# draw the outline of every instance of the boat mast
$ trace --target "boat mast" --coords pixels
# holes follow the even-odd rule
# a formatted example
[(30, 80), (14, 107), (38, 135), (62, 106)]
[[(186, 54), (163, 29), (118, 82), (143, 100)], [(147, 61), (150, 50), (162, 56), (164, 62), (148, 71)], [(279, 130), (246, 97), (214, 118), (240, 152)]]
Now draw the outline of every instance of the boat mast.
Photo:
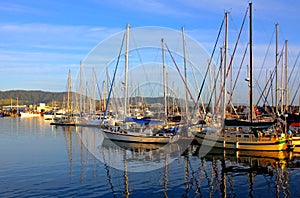
[(128, 55), (129, 39), (129, 34), (130, 24), (127, 24), (126, 27), (126, 44), (125, 61), (125, 76), (124, 93), (124, 116), (126, 117), (128, 115), (127, 112), (128, 111), (127, 108), (128, 100), (127, 102), (128, 94), (128, 88), (127, 90), (128, 84)]
[[(187, 71), (186, 56), (186, 47), (185, 38), (184, 31), (184, 27), (182, 27), (182, 34), (183, 46), (183, 50), (184, 66), (184, 79), (187, 87)], [(186, 88), (185, 91), (185, 102), (186, 100), (185, 104), (186, 116), (187, 120), (189, 120), (189, 116), (188, 101), (188, 93)]]
[[(223, 108), (222, 112), (223, 114), (223, 118), (225, 121), (226, 107), (226, 71), (228, 63), (228, 16), (229, 12), (227, 10), (225, 13), (225, 37), (224, 48), (225, 52), (224, 57), (224, 68), (223, 85)], [(225, 125), (225, 122), (223, 122), (223, 125)]]
[(288, 81), (288, 40), (285, 40), (285, 87), (286, 93), (285, 97), (286, 95), (285, 102), (286, 106), (285, 110), (288, 111), (289, 111), (289, 96)]
[(276, 52), (275, 51), (276, 55), (275, 60), (276, 61), (275, 66), (275, 76), (276, 74), (275, 79), (275, 113), (278, 114), (278, 23), (275, 24), (276, 32), (276, 50), (275, 48)]
[[(166, 67), (164, 61), (164, 40), (162, 37), (161, 41), (162, 49), (162, 56), (163, 72), (163, 84), (164, 92), (163, 90), (164, 102), (164, 119), (167, 119), (167, 98), (166, 94), (167, 95), (166, 76)], [(174, 106), (173, 107), (174, 109)]]
[(285, 67), (284, 69), (284, 60), (283, 51), (281, 54), (282, 57), (281, 62), (281, 87), (280, 92), (281, 90), (281, 95), (280, 99), (281, 103), (280, 105), (281, 105), (280, 109), (282, 114), (284, 111), (284, 101), (285, 103), (284, 98), (284, 96), (285, 92), (284, 94), (285, 89), (284, 91), (285, 86), (284, 85), (285, 82), (284, 77), (285, 79), (284, 73), (285, 75), (284, 71)]
[(69, 69), (68, 81), (68, 85), (67, 98), (67, 112), (70, 113), (71, 111), (71, 99), (70, 95), (71, 89), (71, 70)]
[(105, 79), (102, 84), (103, 96), (103, 100), (101, 106), (101, 111), (103, 111), (104, 112), (106, 108), (106, 105), (107, 95), (106, 91), (107, 87)]
[(83, 105), (82, 101), (83, 103), (82, 98), (82, 61), (80, 61), (80, 65), (79, 78), (79, 85), (80, 93), (79, 98), (80, 102), (79, 100), (79, 104), (80, 118), (82, 114), (82, 110), (83, 108), (82, 105)]
[[(221, 110), (220, 105), (217, 98), (217, 90), (215, 87), (215, 112), (214, 110), (215, 114), (217, 112), (219, 115), (221, 112)], [(223, 62), (223, 49), (224, 48), (220, 47), (220, 64), (218, 69), (220, 70), (222, 68)], [(220, 90), (222, 90), (222, 72), (220, 72), (219, 78), (218, 80), (220, 84)]]
[(250, 60), (250, 72), (249, 80), (250, 94), (249, 92), (250, 98), (249, 104), (250, 112), (250, 122), (253, 122), (253, 95), (252, 91), (253, 85), (252, 78), (253, 80), (253, 62), (252, 45), (253, 47), (252, 38), (252, 4), (250, 1), (249, 6), (250, 10), (249, 15), (249, 37), (250, 53), (249, 52), (250, 56), (249, 58)]

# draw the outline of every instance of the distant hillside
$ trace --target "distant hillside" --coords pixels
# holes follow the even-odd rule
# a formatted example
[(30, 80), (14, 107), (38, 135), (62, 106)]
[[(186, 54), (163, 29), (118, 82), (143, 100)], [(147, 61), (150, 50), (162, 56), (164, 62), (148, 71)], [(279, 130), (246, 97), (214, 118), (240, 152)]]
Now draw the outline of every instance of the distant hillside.
[(16, 100), (18, 100), (20, 105), (21, 104), (26, 104), (24, 105), (43, 103), (49, 104), (53, 101), (55, 101), (62, 102), (64, 97), (66, 96), (66, 92), (51, 92), (39, 91), (31, 90), (33, 91), (19, 90), (11, 90), (9, 91), (0, 91), (0, 106), (6, 105), (10, 104), (11, 99), (12, 99), (14, 104), (16, 103)]
[[(64, 100), (67, 96), (67, 92), (49, 92), (37, 90), (11, 90), (9, 91), (0, 91), (0, 109), (2, 105), (3, 106), (12, 104), (15, 105), (18, 103), (20, 105), (32, 105), (36, 104), (37, 105), (40, 103), (46, 103), (46, 105), (52, 106), (54, 101), (55, 105), (61, 105)], [(147, 97), (143, 98), (130, 98), (129, 100), (131, 104), (135, 104), (137, 102), (145, 101), (148, 104), (160, 103), (163, 104), (164, 99), (162, 98), (164, 97)], [(175, 99), (175, 104), (180, 105), (184, 104), (184, 101), (181, 99)], [(167, 101), (171, 101), (173, 100), (169, 97), (168, 97)], [(119, 100), (123, 100), (125, 99), (119, 98)]]

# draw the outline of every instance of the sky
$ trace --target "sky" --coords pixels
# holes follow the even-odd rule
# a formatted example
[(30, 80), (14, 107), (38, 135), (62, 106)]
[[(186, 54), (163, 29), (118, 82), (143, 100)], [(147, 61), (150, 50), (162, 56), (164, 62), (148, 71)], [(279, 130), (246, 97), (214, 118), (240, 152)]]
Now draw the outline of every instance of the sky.
[[(7, 0), (0, 2), (0, 90), (38, 90), (58, 92), (67, 90), (67, 83), (68, 71), (71, 70), (73, 76), (77, 75), (79, 68), (80, 61), (84, 59), (95, 46), (112, 35), (124, 31), (127, 23), (133, 28), (148, 26), (159, 26), (179, 30), (184, 27), (185, 33), (201, 44), (209, 54), (211, 54), (225, 11), (230, 11), (229, 24), (229, 33), (235, 36), (230, 36), (229, 52), (233, 50), (235, 41), (248, 5), (249, 1), (243, 0), (137, 0), (124, 1), (114, 0), (79, 0), (75, 1), (65, 0), (45, 0), (41, 1), (33, 0)], [(300, 8), (300, 2), (296, 0), (253, 0), (253, 31), (255, 64), (257, 68), (263, 63), (266, 52), (271, 42), (273, 47), (274, 39), (275, 24), (279, 23), (279, 45), (280, 50), (287, 39), (289, 43), (289, 64), (293, 65), (300, 50), (300, 28), (299, 23), (300, 17), (298, 13)], [(269, 52), (269, 56), (274, 59), (274, 52)], [(273, 65), (274, 61), (266, 64)]]

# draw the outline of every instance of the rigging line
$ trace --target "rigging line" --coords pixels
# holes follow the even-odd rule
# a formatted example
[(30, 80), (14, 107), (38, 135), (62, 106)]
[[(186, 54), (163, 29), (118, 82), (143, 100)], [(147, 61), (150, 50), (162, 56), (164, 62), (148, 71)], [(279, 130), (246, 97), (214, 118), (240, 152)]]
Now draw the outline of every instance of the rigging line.
[[(284, 48), (282, 48), (280, 55), (278, 59), (277, 64), (279, 63), (282, 57), (283, 52)], [(271, 77), (274, 73), (275, 75), (272, 77), (275, 78), (273, 77), (278, 74), (275, 74), (276, 68), (276, 66), (273, 67), (273, 69)], [(259, 103), (262, 96), (260, 96), (256, 105), (258, 105), (258, 103)], [(264, 90), (262, 91), (264, 92), (269, 82), (269, 80), (266, 85)], [(255, 81), (257, 81), (256, 77), (255, 79), (254, 77)]]
[(275, 33), (275, 29), (274, 29), (272, 34), (271, 39), (268, 46), (267, 51), (263, 60), (263, 61), (260, 72), (259, 73), (258, 78), (259, 80), (262, 72), (263, 67), (265, 64), (267, 56), (270, 50), (271, 44)]
[[(284, 56), (283, 50), (284, 52), (284, 45), (280, 54), (280, 61), (282, 57), (283, 60), (283, 54)], [(282, 98), (281, 96), (280, 99), (278, 103), (279, 104), (283, 103), (282, 102)], [(281, 87), (282, 90), (284, 88), (282, 87)], [(282, 97), (282, 92), (281, 91), (281, 95)], [(283, 76), (280, 77), (283, 78)], [(280, 89), (280, 88), (279, 88), (279, 89)]]
[[(109, 86), (109, 87), (114, 85), (112, 83), (112, 82), (110, 78), (109, 71), (108, 73), (108, 68), (106, 68), (107, 72), (107, 78)], [(118, 104), (116, 100), (113, 100), (113, 102), (116, 108), (115, 109), (116, 113), (119, 114), (118, 108), (119, 110), (118, 105)], [(112, 87), (112, 96), (115, 97), (115, 92)]]
[[(188, 62), (191, 67), (192, 71), (196, 86), (197, 91), (199, 92), (200, 90), (198, 85), (198, 81), (195, 74), (194, 68), (195, 68), (194, 64), (189, 60), (191, 60), (190, 55), (190, 54), (187, 48), (186, 47), (186, 51), (188, 55)], [(207, 113), (206, 112), (203, 100), (201, 96), (200, 97), (200, 98), (202, 106), (203, 112)]]
[(223, 26), (225, 19), (225, 15), (224, 17), (221, 24), (217, 37), (216, 41), (214, 45), (213, 51), (210, 58), (205, 74), (201, 85), (200, 91), (199, 91), (198, 95), (194, 109), (195, 109), (196, 106), (199, 106), (197, 105), (201, 95), (202, 91), (204, 87), (204, 84), (208, 74), (212, 60), (216, 49), (216, 47), (218, 43), (219, 38), (222, 31)]
[(229, 100), (228, 103), (229, 104), (232, 99), (234, 89), (236, 88), (237, 81), (241, 71), (242, 66), (244, 62), (244, 58), (245, 59), (248, 47), (248, 44), (244, 52), (241, 63), (240, 64), (238, 71), (237, 76), (234, 82), (232, 90), (230, 94)]
[[(288, 79), (288, 84), (289, 84), (291, 77), (294, 72), (294, 70), (298, 61), (299, 55), (300, 57), (300, 51), (297, 56), (296, 60), (293, 66), (291, 71), (290, 72)], [(291, 85), (292, 88), (295, 84), (299, 73), (300, 72), (296, 72), (296, 75), (292, 84)]]
[[(234, 50), (232, 55), (231, 58), (229, 65), (226, 72), (225, 78), (227, 79), (228, 75), (232, 65), (233, 59), (237, 46), (239, 40), (241, 35), (242, 31), (246, 18), (248, 11), (248, 7), (245, 14), (241, 27), (237, 40), (235, 44)], [(226, 92), (225, 83), (225, 81), (224, 81), (221, 88), (219, 96), (217, 103), (218, 104), (219, 104), (223, 91), (225, 95)]]
[[(264, 93), (265, 92), (267, 88), (269, 83), (272, 84), (270, 83), (274, 80), (275, 72), (276, 68), (274, 66), (272, 73), (271, 71), (271, 75), (269, 79), (265, 85), (264, 90), (263, 88), (262, 93)], [(257, 102), (255, 106), (257, 106), (258, 105), (260, 101), (263, 96), (264, 95), (260, 95), (260, 97), (259, 97)], [(266, 95), (266, 97), (267, 97), (271, 87), (270, 86)]]
[[(254, 77), (256, 85), (257, 86), (259, 90), (258, 91), (260, 92), (260, 96), (255, 106), (259, 106), (258, 105), (262, 97), (264, 98), (264, 103), (267, 103), (268, 106), (271, 106), (268, 101), (267, 99), (269, 95), (271, 87), (271, 85), (269, 88), (266, 94), (264, 94), (265, 91), (268, 86), (269, 82), (270, 82), (274, 79), (275, 67), (273, 71), (274, 72), (272, 72), (270, 77), (265, 86), (263, 90), (262, 90), (260, 85), (259, 84), (258, 80), (255, 78)], [(272, 112), (275, 116), (275, 113), (272, 109)]]
[[(213, 94), (215, 94), (216, 86), (217, 88), (217, 83), (219, 76), (220, 72), (221, 74), (222, 64), (220, 64), (219, 67), (218, 72), (217, 70), (217, 74), (214, 80), (214, 85), (210, 95), (208, 105), (206, 106), (210, 106), (211, 102), (212, 102)], [(218, 100), (215, 105), (216, 107), (219, 106), (220, 98), (221, 98), (221, 94), (223, 90), (220, 90), (220, 95), (218, 99)], [(220, 63), (222, 63), (223, 61), (222, 55), (220, 58)], [(206, 117), (208, 113), (209, 112), (206, 112), (204, 118), (205, 120), (206, 118)], [(217, 112), (215, 111), (212, 116), (213, 117), (215, 116)]]
[(189, 89), (187, 83), (182, 75), (182, 73), (181, 73), (179, 68), (178, 65), (177, 65), (175, 60), (171, 52), (166, 43), (165, 44), (165, 45), (173, 61), (174, 65), (175, 65), (178, 72), (185, 86), (185, 87), (194, 103), (198, 108), (197, 108), (200, 115), (201, 115), (201, 112), (193, 96), (192, 95), (192, 94)]
[(100, 125), (101, 125), (104, 120), (104, 118), (106, 115), (108, 108), (110, 100), (110, 98), (112, 91), (116, 75), (117, 71), (117, 66), (118, 66), (121, 55), (121, 54), (123, 47), (126, 34), (127, 33), (124, 33), (120, 49), (117, 61), (114, 72), (113, 78), (111, 84), (111, 85), (108, 96), (106, 106), (104, 113), (104, 116), (102, 118)]
[(135, 48), (135, 50), (138, 56), (140, 62), (144, 71), (144, 73), (146, 76), (146, 82), (150, 81), (149, 80), (149, 78), (147, 74), (149, 73), (147, 72), (146, 71), (146, 70), (144, 66), (144, 64), (142, 60), (141, 55), (139, 51), (139, 48), (137, 46), (136, 39), (135, 41), (134, 33), (130, 33), (133, 35), (131, 37), (133, 41)]
[[(211, 102), (213, 97), (212, 97), (214, 93), (217, 86), (219, 74), (221, 73), (222, 66), (220, 63), (219, 69), (217, 73), (217, 75), (214, 82), (214, 86), (212, 91), (210, 97), (209, 96), (210, 99), (208, 103), (208, 106), (210, 106)], [(221, 95), (222, 91), (223, 93), (223, 88), (221, 91), (220, 89), (220, 93), (217, 103), (216, 102), (215, 106), (219, 106)], [(212, 117), (214, 117), (216, 115), (216, 111), (214, 112)], [(206, 112), (204, 118), (205, 119), (208, 113), (209, 112)], [(222, 63), (222, 60), (221, 61)]]
[(291, 106), (293, 104), (295, 99), (300, 87), (300, 82), (299, 84), (293, 98), (291, 102)]
[[(264, 99), (264, 103), (268, 103), (267, 104), (269, 107), (270, 105), (267, 99), (270, 92), (270, 87), (266, 95), (264, 94), (264, 90), (263, 92), (257, 80), (255, 78), (255, 83), (257, 84), (258, 88), (261, 93), (261, 97), (265, 98)], [(275, 116), (275, 112), (273, 111), (272, 112)], [(258, 106), (259, 102), (255, 105)]]
[[(270, 80), (270, 85), (266, 95), (267, 98), (271, 92), (272, 95), (272, 93), (273, 81), (275, 76), (276, 75), (272, 74), (270, 75), (273, 76), (271, 82)], [(275, 110), (274, 108), (271, 108), (271, 113), (272, 111), (273, 115), (276, 115)], [(274, 69), (274, 74), (275, 72), (275, 67)], [(272, 106), (268, 104), (270, 107)], [(268, 109), (267, 112), (269, 112)], [(265, 102), (267, 102), (266, 100)], [(272, 101), (273, 103), (273, 100)]]
[[(132, 34), (131, 38), (132, 38), (136, 53), (137, 53), (139, 61), (141, 65), (144, 72), (143, 74), (145, 75), (146, 81), (147, 82), (149, 82), (148, 71), (147, 73), (143, 62), (142, 59), (139, 49), (140, 49), (137, 45), (137, 43), (135, 39), (134, 33), (130, 33)], [(153, 88), (150, 83), (151, 92), (150, 95), (154, 94), (153, 93), (154, 88)]]
[(230, 61), (226, 74), (226, 79), (228, 76), (229, 72), (231, 69), (233, 61), (233, 58), (235, 54), (237, 47), (237, 46), (239, 42), (242, 31), (246, 18), (248, 12), (248, 8), (247, 7), (246, 13), (245, 13), (243, 21), (241, 26), (240, 31), (238, 35), (237, 40), (235, 44), (235, 45)]
[[(294, 99), (296, 96), (298, 91), (296, 90), (293, 97)], [(299, 84), (297, 89), (299, 89), (300, 82)], [(294, 86), (293, 85), (293, 87), (294, 87)], [(292, 106), (292, 103), (291, 104)]]
[[(268, 89), (265, 97), (265, 101), (263, 102), (267, 103), (270, 107), (271, 105), (268, 103), (267, 99), (271, 90), (272, 86), (271, 86), (275, 76), (275, 72), (276, 68), (274, 66), (273, 72), (272, 70), (271, 75), (265, 86), (263, 91), (261, 92), (264, 93), (267, 88), (269, 83), (270, 83), (270, 85)], [(263, 94), (261, 94), (255, 106), (258, 106), (259, 103)], [(272, 112), (275, 116), (275, 112), (273, 108), (272, 107)]]
[[(95, 68), (94, 67), (92, 68), (94, 76), (96, 83), (97, 88), (100, 100), (101, 102), (102, 100), (101, 92), (98, 82), (98, 77), (97, 79)], [(100, 108), (101, 110), (101, 107)]]
[[(297, 76), (294, 80), (294, 81), (292, 85), (292, 86), (289, 87), (295, 87), (296, 81), (299, 80)], [(296, 72), (299, 73), (299, 72), (300, 71)], [(296, 91), (295, 94), (296, 96)], [(291, 91), (290, 90), (290, 92), (291, 92)]]

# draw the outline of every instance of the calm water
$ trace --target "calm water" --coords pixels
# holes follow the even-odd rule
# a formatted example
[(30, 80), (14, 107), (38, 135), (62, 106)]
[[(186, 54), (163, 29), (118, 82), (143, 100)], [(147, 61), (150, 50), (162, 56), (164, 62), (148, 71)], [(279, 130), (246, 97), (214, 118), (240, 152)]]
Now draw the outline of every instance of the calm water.
[(101, 132), (94, 128), (56, 127), (39, 118), (1, 118), (0, 123), (0, 197), (150, 197), (267, 197), (300, 197), (300, 166), (295, 153), (279, 153), (280, 160), (277, 155), (272, 153), (232, 153), (219, 150), (213, 150), (203, 157), (199, 154), (200, 146), (192, 145), (184, 152), (180, 145), (173, 145), (164, 148), (169, 154), (164, 154), (163, 150), (152, 145), (145, 147), (141, 145), (116, 145), (108, 141), (104, 141)]

